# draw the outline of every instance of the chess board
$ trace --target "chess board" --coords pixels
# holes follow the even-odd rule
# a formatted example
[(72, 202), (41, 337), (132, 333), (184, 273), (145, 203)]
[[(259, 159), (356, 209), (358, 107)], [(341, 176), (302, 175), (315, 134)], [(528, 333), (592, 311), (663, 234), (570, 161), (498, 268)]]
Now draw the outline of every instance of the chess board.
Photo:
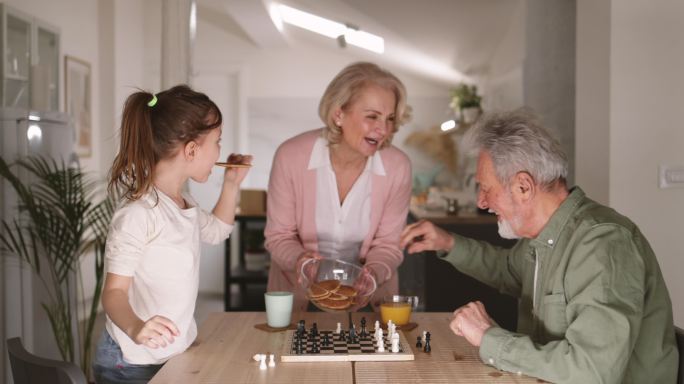
[[(372, 333), (365, 337), (358, 337), (358, 342), (350, 343), (347, 339), (342, 340), (334, 331), (321, 330), (315, 338), (318, 344), (319, 352), (314, 354), (312, 347), (314, 341), (309, 332), (303, 339), (301, 355), (296, 353), (295, 330), (287, 330), (284, 347), (280, 354), (282, 362), (319, 362), (342, 361), (405, 361), (414, 360), (414, 355), (410, 346), (401, 331), (397, 331), (400, 337), (398, 353), (391, 353), (391, 342), (385, 337), (385, 352), (378, 352)], [(323, 338), (327, 333), (329, 340), (329, 345), (323, 345)]]

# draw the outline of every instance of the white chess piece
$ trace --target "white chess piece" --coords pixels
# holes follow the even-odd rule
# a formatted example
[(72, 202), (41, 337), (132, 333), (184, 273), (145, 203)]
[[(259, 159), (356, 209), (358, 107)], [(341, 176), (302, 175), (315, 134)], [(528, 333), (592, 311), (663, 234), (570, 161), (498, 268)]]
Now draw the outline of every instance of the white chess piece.
[(422, 343), (425, 344), (426, 342), (426, 337), (427, 331), (423, 331), (422, 336)]
[(377, 330), (380, 329), (380, 322), (377, 320), (376, 319), (374, 326), (376, 332), (377, 334)]
[(399, 351), (399, 342), (400, 338), (398, 334), (399, 333), (394, 333), (391, 338), (391, 352), (394, 353), (398, 353)]
[(377, 352), (385, 352), (384, 344), (384, 340), (381, 338), (380, 337), (377, 341)]
[(266, 360), (266, 356), (267, 355), (264, 354), (260, 355), (260, 362), (259, 369), (262, 370), (266, 370), (267, 368)]
[(270, 367), (272, 368), (276, 366), (275, 362), (275, 358), (274, 354), (270, 354), (270, 358), (269, 360), (268, 367)]
[(379, 327), (378, 326), (375, 330), (375, 337), (376, 341), (382, 339), (383, 335), (383, 332), (381, 328)]
[(339, 322), (338, 321), (336, 330), (335, 332), (336, 334), (340, 334), (341, 332), (341, 323)]

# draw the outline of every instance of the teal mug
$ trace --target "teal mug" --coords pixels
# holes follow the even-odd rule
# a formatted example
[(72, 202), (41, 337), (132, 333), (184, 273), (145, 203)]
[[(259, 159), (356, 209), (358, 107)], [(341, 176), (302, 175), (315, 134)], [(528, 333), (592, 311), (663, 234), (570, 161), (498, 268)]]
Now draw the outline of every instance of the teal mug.
[(293, 292), (275, 291), (273, 292), (267, 292), (264, 294), (267, 319), (268, 326), (274, 328), (284, 328), (289, 326), (291, 322), (291, 317), (293, 305)]

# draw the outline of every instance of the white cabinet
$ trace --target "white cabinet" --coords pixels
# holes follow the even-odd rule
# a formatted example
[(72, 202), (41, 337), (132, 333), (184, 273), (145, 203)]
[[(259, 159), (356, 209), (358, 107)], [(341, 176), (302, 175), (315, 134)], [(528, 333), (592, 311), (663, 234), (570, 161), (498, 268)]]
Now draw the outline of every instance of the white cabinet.
[(60, 54), (59, 33), (58, 29), (29, 15), (25, 14), (0, 3), (0, 46), (3, 58), (0, 62), (0, 73), (2, 80), (2, 86), (0, 92), (0, 107), (15, 107), (43, 111), (59, 111), (59, 76)]

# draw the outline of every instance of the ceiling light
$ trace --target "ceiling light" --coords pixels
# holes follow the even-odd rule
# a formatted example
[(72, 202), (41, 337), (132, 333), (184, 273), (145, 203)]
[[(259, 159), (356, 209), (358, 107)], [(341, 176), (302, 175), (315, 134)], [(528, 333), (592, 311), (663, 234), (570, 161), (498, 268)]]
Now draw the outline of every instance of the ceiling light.
[(280, 15), (279, 19), (286, 23), (320, 34), (333, 39), (338, 39), (343, 46), (346, 43), (381, 54), (384, 52), (384, 40), (382, 37), (360, 30), (356, 27), (334, 21), (306, 12), (281, 4), (277, 8)]

